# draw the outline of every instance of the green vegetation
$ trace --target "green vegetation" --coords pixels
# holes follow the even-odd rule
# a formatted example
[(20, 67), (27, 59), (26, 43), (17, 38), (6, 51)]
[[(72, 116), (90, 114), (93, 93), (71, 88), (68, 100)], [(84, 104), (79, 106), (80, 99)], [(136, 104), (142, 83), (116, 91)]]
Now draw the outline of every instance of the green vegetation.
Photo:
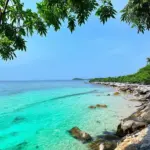
[[(22, 50), (20, 51), (26, 50), (26, 45), (25, 36), (32, 36), (35, 31), (42, 36), (46, 36), (47, 30), (52, 26), (56, 31), (60, 29), (64, 24), (63, 23), (67, 23), (67, 26), (72, 33), (77, 25), (81, 26), (83, 24), (87, 21), (92, 12), (96, 12), (95, 14), (100, 20), (104, 24), (110, 18), (114, 18), (117, 13), (112, 4), (111, 0), (99, 0), (101, 1), (95, 0), (42, 0), (37, 3), (37, 12), (34, 12), (30, 9), (26, 9), (23, 4), (21, 0), (0, 0), (0, 55), (4, 60), (13, 59), (16, 57), (15, 50)], [(143, 32), (150, 29), (150, 0), (129, 0), (127, 4), (121, 11), (121, 21), (123, 21), (138, 29), (138, 32)]]
[(113, 82), (128, 83), (135, 83), (146, 84), (150, 84), (150, 66), (149, 64), (139, 70), (137, 73), (129, 75), (116, 77), (100, 78), (91, 79), (90, 82)]

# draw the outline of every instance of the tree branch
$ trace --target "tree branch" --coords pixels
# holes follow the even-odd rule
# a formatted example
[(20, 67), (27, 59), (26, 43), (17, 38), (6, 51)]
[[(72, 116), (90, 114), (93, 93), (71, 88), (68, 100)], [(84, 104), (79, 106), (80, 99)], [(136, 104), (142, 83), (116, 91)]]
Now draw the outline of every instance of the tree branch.
[(2, 11), (0, 7), (0, 26), (2, 23), (2, 19), (6, 12), (7, 7), (9, 2), (9, 0), (6, 0), (5, 5), (3, 11)]

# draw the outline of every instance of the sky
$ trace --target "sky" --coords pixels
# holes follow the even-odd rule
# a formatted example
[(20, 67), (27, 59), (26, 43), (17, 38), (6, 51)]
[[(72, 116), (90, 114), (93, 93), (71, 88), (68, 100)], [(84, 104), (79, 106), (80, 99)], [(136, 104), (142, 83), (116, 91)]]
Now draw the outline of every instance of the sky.
[[(38, 35), (34, 34), (34, 36), (27, 38), (27, 52), (17, 52), (17, 58), (12, 61), (7, 61), (0, 60), (0, 67), (1, 71), (0, 76), (0, 80), (65, 80), (75, 78), (73, 77), (86, 78), (103, 77), (124, 75), (134, 73), (140, 68), (146, 64), (146, 58), (150, 56), (150, 41), (149, 43), (150, 36), (150, 32), (145, 32), (145, 34), (138, 34), (136, 29), (132, 29), (129, 25), (120, 21), (119, 15), (117, 15), (117, 18), (109, 20), (105, 25), (101, 24), (98, 18), (92, 15), (89, 19), (87, 23), (81, 27), (77, 27), (75, 31), (71, 34), (64, 24), (60, 31), (56, 32), (50, 27), (47, 37), (41, 37)], [(127, 2), (127, 0), (113, 0), (114, 5), (117, 10), (121, 10)], [(24, 0), (25, 4), (25, 7), (29, 7), (34, 10), (36, 9), (35, 4), (38, 0)]]

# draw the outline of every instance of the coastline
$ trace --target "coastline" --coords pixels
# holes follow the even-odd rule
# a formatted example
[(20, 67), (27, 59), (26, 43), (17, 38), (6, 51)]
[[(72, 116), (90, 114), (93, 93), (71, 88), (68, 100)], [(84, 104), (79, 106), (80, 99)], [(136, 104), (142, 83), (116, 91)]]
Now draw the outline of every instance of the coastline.
[[(135, 150), (137, 149), (142, 150), (146, 150), (150, 149), (150, 125), (149, 127), (150, 121), (150, 100), (149, 102), (150, 96), (150, 87), (149, 85), (131, 84), (126, 83), (106, 82), (92, 82), (92, 84), (99, 84), (113, 87), (117, 90), (117, 94), (123, 93), (130, 94), (129, 98), (126, 98), (131, 101), (136, 101), (140, 102), (140, 104), (137, 108), (135, 112), (128, 117), (122, 120), (121, 121), (117, 128), (117, 131), (115, 135), (115, 136), (120, 137), (119, 141), (112, 138), (109, 142), (109, 140), (102, 140), (94, 141), (90, 146), (91, 149), (96, 150)], [(146, 142), (149, 141), (148, 143)]]

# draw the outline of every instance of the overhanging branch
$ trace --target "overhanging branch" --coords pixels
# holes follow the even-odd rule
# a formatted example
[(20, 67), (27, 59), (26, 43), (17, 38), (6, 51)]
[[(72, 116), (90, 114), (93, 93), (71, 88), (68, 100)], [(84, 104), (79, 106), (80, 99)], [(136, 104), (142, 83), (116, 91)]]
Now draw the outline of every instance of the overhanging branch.
[(0, 7), (0, 26), (2, 23), (2, 19), (6, 12), (9, 1), (10, 0), (6, 0), (5, 5), (3, 11), (2, 10)]

